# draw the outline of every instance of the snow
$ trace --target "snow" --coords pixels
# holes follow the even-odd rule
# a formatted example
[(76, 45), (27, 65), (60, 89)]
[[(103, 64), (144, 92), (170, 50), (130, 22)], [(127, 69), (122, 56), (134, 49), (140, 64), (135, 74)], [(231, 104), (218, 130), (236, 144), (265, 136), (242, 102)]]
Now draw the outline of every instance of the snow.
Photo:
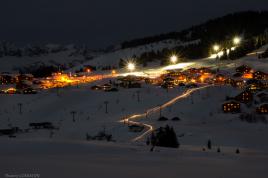
[[(51, 131), (45, 130), (31, 130), (27, 133), (16, 134), (16, 138), (10, 138), (6, 136), (0, 136), (0, 155), (1, 159), (0, 168), (0, 175), (30, 173), (39, 174), (43, 177), (92, 177), (96, 178), (115, 177), (119, 178), (146, 177), (162, 178), (185, 177), (193, 178), (198, 177), (244, 177), (265, 177), (268, 173), (267, 169), (268, 157), (268, 143), (265, 139), (268, 135), (268, 125), (263, 123), (249, 123), (240, 121), (239, 114), (224, 114), (221, 109), (226, 97), (240, 91), (228, 86), (212, 86), (195, 91), (189, 96), (179, 99), (171, 105), (162, 109), (162, 115), (170, 119), (165, 122), (158, 121), (160, 112), (149, 114), (148, 118), (141, 118), (134, 121), (150, 125), (156, 128), (167, 125), (173, 126), (181, 145), (179, 149), (157, 148), (154, 152), (150, 152), (150, 147), (145, 145), (146, 136), (136, 142), (132, 142), (132, 139), (142, 134), (129, 132), (128, 127), (119, 121), (130, 115), (143, 113), (150, 109), (166, 103), (187, 91), (185, 87), (177, 87), (168, 91), (156, 86), (145, 85), (140, 89), (126, 89), (120, 88), (118, 92), (93, 91), (89, 88), (94, 85), (108, 83), (109, 79), (81, 85), (78, 87), (67, 87), (59, 90), (59, 96), (55, 89), (41, 91), (35, 95), (0, 95), (0, 129), (6, 129), (10, 127), (18, 127), (26, 130), (31, 122), (51, 122), (60, 129)], [(267, 71), (268, 67), (267, 59), (258, 59), (253, 55), (234, 61), (224, 61), (219, 64), (213, 59), (204, 59), (197, 61), (189, 61), (187, 67), (211, 66), (232, 73), (236, 65), (247, 64), (255, 69)], [(117, 59), (141, 53), (143, 49), (126, 49), (101, 55), (93, 59), (89, 64), (115, 64)], [(108, 134), (112, 134), (116, 142), (96, 141), (86, 141), (86, 134), (95, 135), (104, 129)], [(212, 142), (212, 150), (203, 151), (209, 138)], [(5, 70), (14, 67), (12, 59), (1, 69)], [(108, 101), (108, 114), (105, 113), (105, 101)], [(22, 114), (19, 113), (18, 103), (22, 103)], [(76, 111), (74, 123), (70, 112)], [(174, 117), (179, 117), (182, 121), (170, 121)], [(139, 91), (141, 100), (137, 101), (137, 91)], [(221, 153), (217, 153), (217, 148), (221, 148)], [(240, 150), (240, 154), (235, 153), (236, 149)], [(66, 61), (63, 54), (62, 61)], [(32, 58), (28, 60), (42, 60)]]
[(111, 144), (79, 142), (73, 142), (65, 141), (57, 142), (46, 140), (25, 140), (19, 141), (15, 140), (9, 141), (5, 140), (1, 140), (1, 145), (6, 145), (0, 148), (1, 162), (0, 164), (1, 168), (0, 172), (2, 175), (7, 174), (18, 174), (25, 173), (40, 174), (41, 177), (63, 177), (67, 178), (78, 177), (84, 177), (105, 178), (109, 177), (126, 178), (124, 177), (133, 178), (138, 177), (145, 178), (150, 177), (161, 178), (167, 176), (171, 178), (183, 177), (187, 178), (204, 177), (212, 178), (219, 177), (226, 177), (235, 178), (239, 177), (248, 178), (254, 177), (263, 178), (267, 175), (267, 153), (253, 151), (251, 150), (242, 150), (239, 155), (235, 154), (233, 149), (223, 148), (224, 153), (216, 153), (215, 150), (203, 152), (198, 148), (190, 146), (184, 146), (179, 149), (172, 149), (156, 148), (156, 152), (149, 152), (149, 147), (134, 146), (110, 143)]

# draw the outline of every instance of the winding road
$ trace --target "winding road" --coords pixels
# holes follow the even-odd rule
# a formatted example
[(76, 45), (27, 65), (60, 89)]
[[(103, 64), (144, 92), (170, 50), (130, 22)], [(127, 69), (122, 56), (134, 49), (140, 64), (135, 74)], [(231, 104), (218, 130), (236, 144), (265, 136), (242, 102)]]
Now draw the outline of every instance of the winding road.
[(192, 93), (212, 86), (213, 85), (207, 85), (196, 88), (190, 89), (179, 95), (167, 102), (163, 104), (163, 105), (148, 109), (146, 112), (138, 114), (134, 114), (126, 117), (120, 120), (119, 122), (126, 124), (125, 123), (132, 125), (136, 125), (144, 127), (148, 129), (139, 136), (131, 140), (134, 142), (138, 141), (145, 137), (147, 134), (151, 133), (154, 129), (155, 128), (151, 125), (140, 122), (134, 121), (132, 120), (137, 120), (148, 116), (151, 114), (158, 112), (159, 112), (160, 109), (163, 109), (175, 103), (179, 100), (186, 98), (192, 94)]

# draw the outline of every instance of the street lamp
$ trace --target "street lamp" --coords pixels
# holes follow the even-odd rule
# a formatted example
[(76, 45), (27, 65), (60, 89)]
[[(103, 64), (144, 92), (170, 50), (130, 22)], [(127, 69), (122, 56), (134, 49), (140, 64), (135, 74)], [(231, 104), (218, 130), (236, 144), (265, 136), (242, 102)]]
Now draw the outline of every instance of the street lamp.
[(213, 46), (213, 49), (216, 53), (217, 52), (220, 50), (220, 46), (216, 44), (216, 45)]
[(170, 58), (171, 63), (176, 64), (178, 60), (178, 57), (176, 55), (172, 55)]
[(130, 62), (127, 64), (127, 69), (131, 72), (133, 72), (134, 71), (136, 67), (134, 63)]
[(234, 37), (233, 42), (234, 45), (239, 45), (241, 42), (241, 38), (239, 37)]

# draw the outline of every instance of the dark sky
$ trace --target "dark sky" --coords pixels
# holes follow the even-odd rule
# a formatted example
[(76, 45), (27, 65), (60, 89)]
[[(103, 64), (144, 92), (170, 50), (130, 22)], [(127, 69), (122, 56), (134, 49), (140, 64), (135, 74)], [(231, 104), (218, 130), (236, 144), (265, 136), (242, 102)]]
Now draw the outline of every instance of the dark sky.
[(268, 9), (268, 0), (5, 0), (1, 0), (0, 5), (0, 40), (6, 40), (18, 43), (45, 43), (49, 42), (56, 43), (73, 43), (86, 44), (93, 48), (104, 47), (113, 44), (119, 43), (124, 40), (172, 31), (179, 30), (202, 22), (206, 20), (232, 12), (246, 10), (257, 10)]

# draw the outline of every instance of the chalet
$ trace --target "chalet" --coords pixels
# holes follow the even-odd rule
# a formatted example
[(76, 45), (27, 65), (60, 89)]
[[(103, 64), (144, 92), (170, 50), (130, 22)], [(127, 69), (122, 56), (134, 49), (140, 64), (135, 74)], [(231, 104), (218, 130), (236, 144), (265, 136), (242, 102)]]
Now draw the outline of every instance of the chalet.
[(161, 85), (162, 81), (162, 79), (158, 78), (146, 78), (145, 81), (146, 84), (159, 85)]
[(17, 76), (17, 78), (18, 82), (25, 81), (33, 81), (34, 77), (32, 74), (21, 74)]
[(116, 88), (112, 88), (110, 89), (104, 91), (106, 92), (116, 92), (120, 91)]
[(198, 73), (203, 74), (208, 73), (206, 74), (211, 74), (212, 72), (212, 70), (210, 68), (206, 67), (202, 67), (196, 70), (198, 70)]
[(234, 87), (243, 88), (245, 86), (245, 82), (242, 80), (234, 80), (233, 84), (231, 85)]
[(24, 81), (17, 82), (16, 85), (16, 89), (23, 90), (31, 87), (32, 85), (32, 83), (28, 81), (22, 80)]
[(265, 73), (261, 71), (257, 71), (253, 73), (253, 77), (254, 79), (263, 80), (267, 80), (268, 78), (268, 74)]
[(224, 83), (225, 83), (225, 79), (226, 80), (224, 75), (222, 74), (217, 74), (214, 80), (215, 83), (221, 83), (219, 84)]
[(101, 86), (95, 85), (90, 88), (93, 90), (101, 90), (103, 88)]
[(255, 92), (262, 90), (264, 86), (263, 85), (262, 83), (254, 83), (247, 85), (246, 90), (247, 90), (254, 93)]
[(2, 73), (1, 75), (0, 73), (0, 84), (12, 84), (16, 83), (17, 79), (18, 78), (14, 75), (6, 73)]
[(241, 73), (234, 73), (233, 76), (235, 78), (240, 78), (244, 75)]
[(244, 73), (242, 76), (243, 79), (252, 79), (253, 78), (253, 74), (251, 73)]
[(9, 88), (5, 90), (2, 91), (6, 94), (17, 94), (20, 92), (18, 91), (14, 88)]
[(23, 94), (37, 94), (37, 91), (32, 88), (27, 88), (23, 90)]
[(181, 75), (183, 73), (176, 71), (168, 71), (168, 74), (165, 76), (172, 77), (177, 77)]
[(252, 71), (252, 67), (251, 69), (250, 67), (246, 65), (241, 65), (243, 66), (240, 66), (236, 68), (236, 72), (239, 73), (243, 74), (250, 73)]
[(113, 87), (112, 86), (111, 84), (105, 84), (101, 86), (104, 91), (109, 90)]
[(163, 83), (169, 84), (173, 84), (174, 85), (176, 81), (174, 78), (168, 77), (169, 78), (165, 78), (163, 81)]
[(230, 85), (232, 85), (233, 86), (235, 82), (234, 79), (230, 78), (228, 78), (225, 80), (225, 84)]
[(82, 72), (86, 72), (89, 73), (96, 70), (96, 67), (94, 66), (89, 65), (85, 65), (82, 70), (84, 71)]
[(173, 88), (176, 83), (176, 80), (172, 78), (168, 77), (169, 78), (165, 78), (163, 81), (163, 84), (160, 86), (163, 88)]
[(223, 112), (228, 113), (239, 113), (240, 111), (240, 103), (239, 103), (235, 101), (229, 101), (231, 102), (227, 102), (222, 105)]
[(235, 97), (235, 100), (240, 102), (243, 103), (248, 103), (253, 101), (253, 94), (249, 91), (245, 91), (241, 93)]
[(199, 73), (199, 70), (195, 68), (189, 68), (189, 70), (188, 68), (186, 72), (188, 72), (190, 74), (194, 74)]
[(260, 105), (260, 106), (256, 108), (256, 112), (259, 114), (268, 114), (268, 104), (264, 104)]

